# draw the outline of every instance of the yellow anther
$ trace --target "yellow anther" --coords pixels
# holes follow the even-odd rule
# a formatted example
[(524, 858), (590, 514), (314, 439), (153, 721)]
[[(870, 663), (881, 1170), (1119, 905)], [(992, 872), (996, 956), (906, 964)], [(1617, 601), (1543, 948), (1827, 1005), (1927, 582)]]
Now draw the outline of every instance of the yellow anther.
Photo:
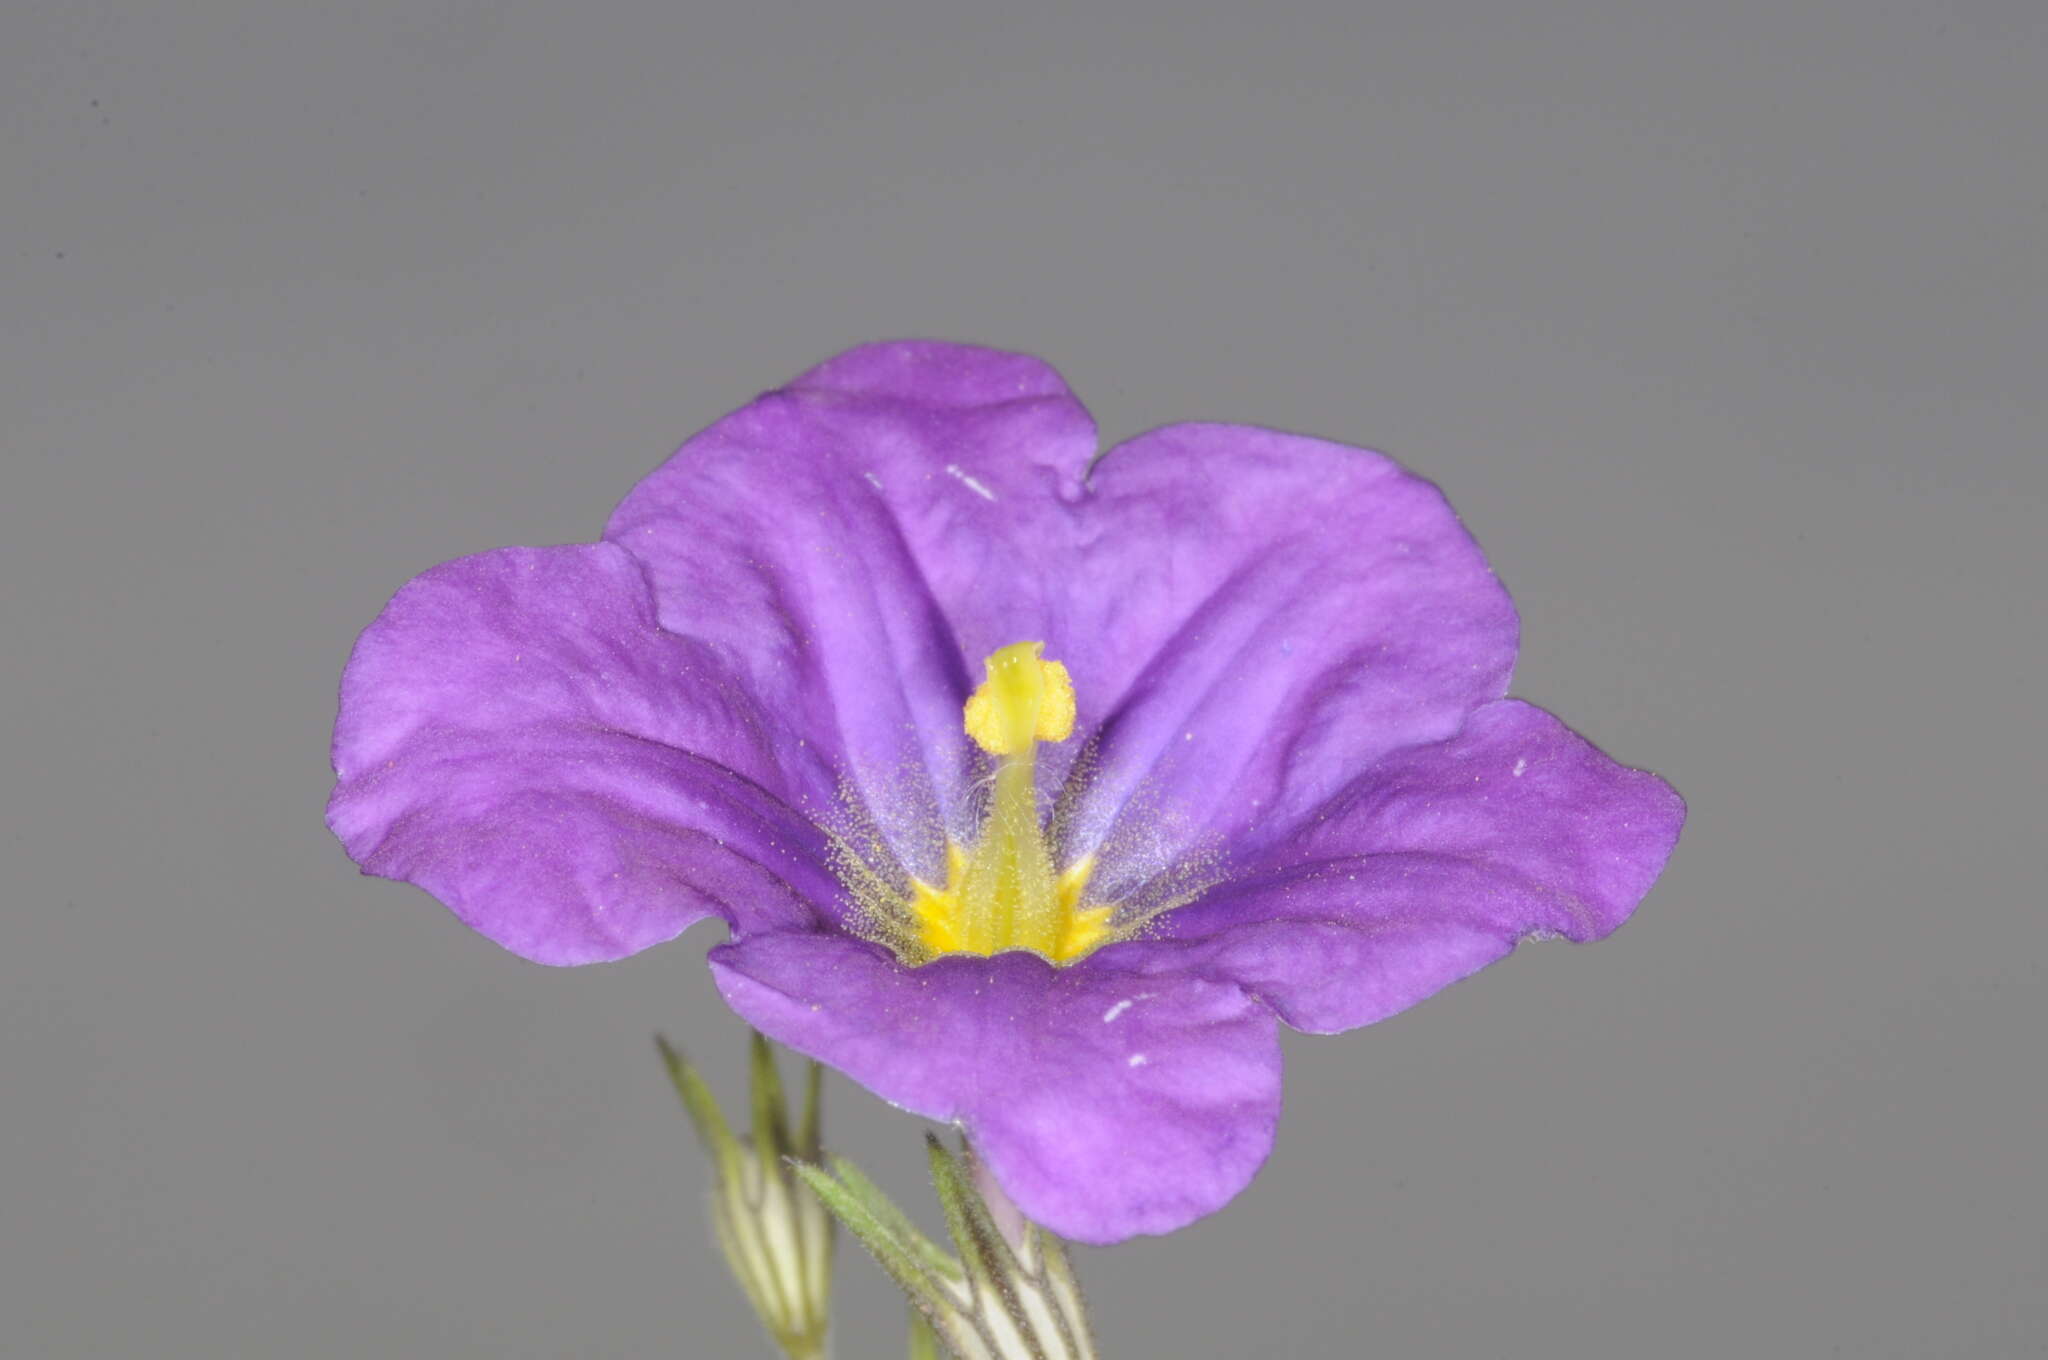
[(1055, 884), (1056, 897), (1061, 908), (1070, 914), (1080, 912), (1083, 895), (1096, 863), (1095, 855), (1090, 854), (1060, 873)]
[(1064, 741), (1072, 732), (1077, 707), (1070, 675), (1061, 662), (1041, 660), (1042, 642), (1020, 642), (999, 649), (985, 660), (987, 678), (971, 695), (964, 709), (964, 723), (967, 734), (984, 750), (995, 756), (1011, 756), (1025, 754), (1036, 741)]
[(1081, 958), (1112, 938), (1110, 919), (1114, 908), (1107, 906), (1088, 908), (1067, 918), (1051, 955), (1055, 963), (1067, 963)]
[(1114, 909), (1110, 906), (1082, 907), (1083, 895), (1095, 865), (1095, 858), (1091, 854), (1060, 873), (1055, 882), (1055, 893), (1062, 915), (1061, 925), (1052, 954), (1053, 961), (1063, 963), (1080, 958), (1111, 938), (1111, 917)]
[(911, 908), (923, 945), (935, 954), (961, 951), (968, 945), (962, 931), (961, 892), (967, 866), (967, 856), (963, 848), (949, 842), (947, 849), (947, 883), (939, 888), (914, 877), (911, 882), (912, 896)]

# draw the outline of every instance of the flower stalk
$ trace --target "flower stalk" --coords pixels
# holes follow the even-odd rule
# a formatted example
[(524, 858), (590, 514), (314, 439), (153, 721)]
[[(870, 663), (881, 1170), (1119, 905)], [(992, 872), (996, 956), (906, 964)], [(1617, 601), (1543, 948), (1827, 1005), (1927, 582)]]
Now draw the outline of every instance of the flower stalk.
[(1082, 1296), (1062, 1242), (1036, 1224), (1019, 1218), (1015, 1239), (1007, 1238), (976, 1184), (976, 1166), (970, 1150), (956, 1156), (928, 1133), (927, 1146), (932, 1177), (957, 1255), (930, 1241), (855, 1165), (834, 1156), (823, 1165), (798, 1163), (794, 1169), (830, 1212), (864, 1245), (905, 1294), (930, 1334), (913, 1325), (909, 1352), (913, 1358), (936, 1356), (934, 1341), (959, 1360), (1095, 1360), (1096, 1351)]
[(780, 1075), (769, 1041), (755, 1032), (750, 1045), (751, 1135), (736, 1136), (702, 1077), (684, 1055), (658, 1035), (655, 1042), (714, 1171), (709, 1203), (716, 1238), (735, 1278), (774, 1343), (789, 1360), (822, 1360), (826, 1356), (835, 1226), (818, 1199), (791, 1168), (797, 1160), (814, 1161), (822, 1155), (820, 1126), (822, 1067), (808, 1062), (803, 1107), (792, 1130)]

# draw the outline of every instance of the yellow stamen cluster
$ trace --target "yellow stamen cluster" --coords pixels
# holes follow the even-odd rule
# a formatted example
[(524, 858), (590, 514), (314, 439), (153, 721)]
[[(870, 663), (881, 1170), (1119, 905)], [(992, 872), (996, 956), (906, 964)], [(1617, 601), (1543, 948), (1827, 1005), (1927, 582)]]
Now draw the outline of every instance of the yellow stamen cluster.
[(1077, 959), (1111, 938), (1111, 907), (1081, 905), (1093, 862), (1092, 856), (1055, 873), (1038, 811), (1035, 760), (1037, 742), (1066, 740), (1075, 720), (1074, 688), (1063, 664), (1042, 659), (1043, 643), (1021, 642), (997, 650), (986, 661), (987, 677), (964, 706), (966, 734), (998, 760), (989, 807), (980, 837), (971, 848), (948, 844), (947, 880), (942, 887), (913, 879), (909, 908), (920, 949), (927, 954), (966, 953), (989, 955), (1013, 949), (1031, 950), (1059, 964)]

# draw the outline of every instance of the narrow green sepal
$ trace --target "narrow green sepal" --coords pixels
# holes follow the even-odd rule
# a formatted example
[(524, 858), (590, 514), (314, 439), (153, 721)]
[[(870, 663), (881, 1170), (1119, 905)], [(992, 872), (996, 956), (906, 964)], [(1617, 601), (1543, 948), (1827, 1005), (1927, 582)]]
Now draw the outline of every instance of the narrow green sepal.
[(941, 1360), (937, 1339), (930, 1324), (922, 1313), (914, 1309), (909, 1313), (909, 1360)]
[(1064, 1240), (1032, 1223), (1028, 1228), (1037, 1249), (1049, 1299), (1065, 1333), (1063, 1339), (1075, 1356), (1092, 1356), (1095, 1352), (1095, 1340), (1079, 1281), (1073, 1270)]
[(934, 1183), (955, 1244), (979, 1294), (995, 1297), (1029, 1360), (1047, 1360), (1047, 1352), (1017, 1291), (1023, 1271), (964, 1167), (933, 1133), (926, 1133), (928, 1158)]
[(822, 1151), (821, 1130), (822, 1093), (824, 1066), (814, 1060), (806, 1060), (805, 1097), (793, 1149), (794, 1155), (803, 1160), (811, 1162), (819, 1162)]
[(765, 1161), (771, 1164), (778, 1163), (791, 1152), (784, 1096), (780, 1073), (768, 1040), (756, 1030), (750, 1039), (750, 1083), (753, 1138)]
[(994, 1277), (1015, 1274), (1019, 1264), (1010, 1246), (993, 1220), (966, 1165), (944, 1146), (936, 1135), (926, 1132), (928, 1158), (935, 1187), (947, 1217), (949, 1229), (970, 1266)]
[(912, 1360), (936, 1360), (942, 1349), (959, 1360), (1094, 1360), (1094, 1343), (1062, 1243), (1027, 1221), (1015, 1249), (1002, 1231), (976, 1179), (971, 1149), (956, 1155), (928, 1134), (927, 1151), (933, 1181), (959, 1258), (934, 1245), (854, 1164), (833, 1156), (825, 1166), (790, 1161), (791, 1170), (835, 1219), (859, 1240), (898, 1286), (926, 1326), (910, 1329)]
[(939, 1305), (940, 1285), (932, 1279), (913, 1249), (900, 1242), (888, 1220), (874, 1212), (867, 1202), (822, 1168), (811, 1164), (791, 1161), (790, 1167), (840, 1224), (864, 1246), (915, 1306), (925, 1311)]
[(922, 1232), (856, 1165), (846, 1159), (835, 1156), (828, 1161), (832, 1172), (846, 1189), (860, 1200), (870, 1214), (925, 1268), (949, 1282), (962, 1283), (965, 1279), (965, 1271), (959, 1262)]
[(715, 1159), (719, 1176), (736, 1181), (742, 1167), (742, 1150), (708, 1086), (687, 1058), (658, 1033), (655, 1042), (699, 1140), (707, 1153)]

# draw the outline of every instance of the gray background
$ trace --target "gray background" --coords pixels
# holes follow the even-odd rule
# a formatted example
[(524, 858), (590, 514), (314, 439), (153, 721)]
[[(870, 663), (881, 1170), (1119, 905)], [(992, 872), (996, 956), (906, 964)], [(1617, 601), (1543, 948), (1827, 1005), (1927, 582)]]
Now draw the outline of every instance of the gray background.
[[(1824, 3), (969, 7), (129, 4), (13, 2), (0, 20), (0, 362), (4, 937), (0, 942), (0, 1350), (11, 1356), (738, 1356), (763, 1353), (699, 1220), (700, 1167), (647, 1044), (657, 1026), (685, 1040), (736, 1098), (739, 1036), (698, 962), (713, 929), (616, 966), (552, 972), (502, 954), (413, 889), (359, 879), (320, 825), (334, 684), (352, 636), (413, 571), (485, 547), (591, 538), (629, 484), (697, 427), (847, 343), (902, 334), (975, 339), (1053, 358), (1115, 439), (1175, 418), (1265, 422), (1385, 448), (1445, 485), (1521, 603), (1527, 642), (1517, 684), (1626, 760), (1665, 771), (1692, 802), (1687, 839), (1636, 922), (1599, 947), (1539, 946), (1394, 1020), (1342, 1038), (1290, 1039), (1289, 1106), (1275, 1160), (1233, 1207), (1177, 1236), (1082, 1254), (1108, 1357), (1999, 1357), (2045, 1354), (2042, 962), (2044, 341), (2048, 341), (2048, 5)], [(926, 1207), (912, 1122), (839, 1082), (828, 1128), (906, 1200)], [(900, 1355), (900, 1317), (880, 1276), (848, 1252), (841, 1355)]]

